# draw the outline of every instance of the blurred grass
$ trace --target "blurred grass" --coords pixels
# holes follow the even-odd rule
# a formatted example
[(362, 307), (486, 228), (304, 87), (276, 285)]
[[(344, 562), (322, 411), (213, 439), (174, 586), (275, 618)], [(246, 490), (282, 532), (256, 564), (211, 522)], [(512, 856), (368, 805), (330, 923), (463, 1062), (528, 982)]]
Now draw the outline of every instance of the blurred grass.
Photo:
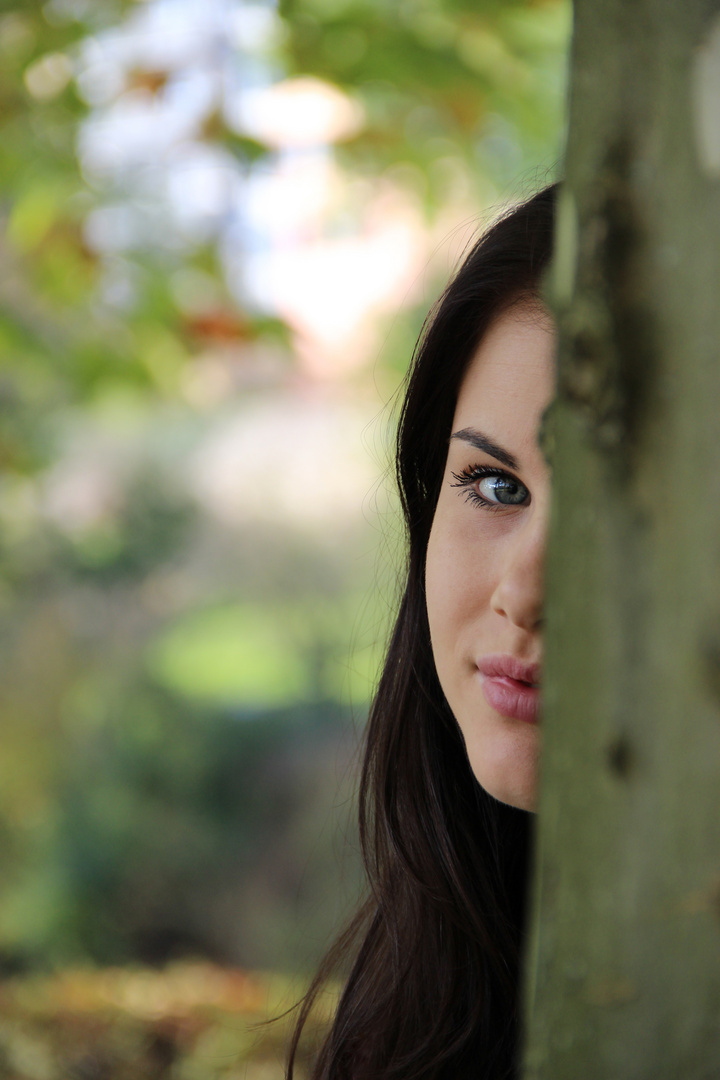
[[(296, 982), (283, 977), (187, 961), (158, 970), (144, 968), (72, 969), (49, 975), (9, 979), (0, 986), (0, 1077), (4, 1080), (273, 1080), (282, 1078), (284, 1057), (294, 1013), (287, 1011), (302, 991)], [(326, 1010), (311, 1023), (310, 1042), (323, 1031), (332, 994), (325, 998)], [(299, 1075), (304, 1076), (302, 1058)]]

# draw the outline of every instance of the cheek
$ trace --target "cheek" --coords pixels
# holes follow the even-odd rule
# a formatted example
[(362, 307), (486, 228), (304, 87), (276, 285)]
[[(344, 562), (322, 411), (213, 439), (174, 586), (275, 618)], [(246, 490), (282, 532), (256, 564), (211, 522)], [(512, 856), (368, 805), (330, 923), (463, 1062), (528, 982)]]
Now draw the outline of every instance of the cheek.
[(461, 640), (488, 607), (491, 588), (485, 560), (478, 558), (477, 543), (466, 537), (440, 505), (434, 521), (428, 545), (426, 569), (426, 590), (428, 617), (434, 654), (438, 663), (455, 652)]
[(426, 567), (426, 601), (433, 652), (437, 662), (439, 652), (446, 640), (453, 622), (453, 615), (459, 599), (458, 571), (451, 557), (452, 551), (447, 534), (436, 514), (428, 544)]

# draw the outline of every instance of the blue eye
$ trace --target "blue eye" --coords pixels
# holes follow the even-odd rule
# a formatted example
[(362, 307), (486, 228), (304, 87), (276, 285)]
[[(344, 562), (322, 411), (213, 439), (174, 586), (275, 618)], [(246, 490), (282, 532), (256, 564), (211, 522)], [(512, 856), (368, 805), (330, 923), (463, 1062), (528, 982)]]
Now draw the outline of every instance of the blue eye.
[(498, 474), (484, 477), (477, 485), (477, 493), (492, 502), (507, 505), (519, 505), (526, 501), (528, 494), (527, 489), (518, 481), (507, 476)]
[(480, 505), (483, 509), (496, 511), (506, 507), (526, 505), (530, 502), (530, 492), (517, 478), (506, 472), (495, 467), (484, 465), (476, 465), (466, 469), (461, 473), (452, 473), (455, 482), (452, 486), (462, 488), (468, 500)]

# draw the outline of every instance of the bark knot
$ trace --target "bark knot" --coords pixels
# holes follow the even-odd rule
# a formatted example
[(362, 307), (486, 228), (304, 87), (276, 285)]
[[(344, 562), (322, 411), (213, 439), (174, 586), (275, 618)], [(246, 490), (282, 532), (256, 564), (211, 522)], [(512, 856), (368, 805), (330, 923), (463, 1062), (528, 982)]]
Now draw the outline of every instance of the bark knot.
[(612, 774), (622, 780), (627, 780), (634, 770), (636, 763), (636, 756), (630, 740), (625, 735), (620, 735), (610, 742), (606, 750), (608, 767)]

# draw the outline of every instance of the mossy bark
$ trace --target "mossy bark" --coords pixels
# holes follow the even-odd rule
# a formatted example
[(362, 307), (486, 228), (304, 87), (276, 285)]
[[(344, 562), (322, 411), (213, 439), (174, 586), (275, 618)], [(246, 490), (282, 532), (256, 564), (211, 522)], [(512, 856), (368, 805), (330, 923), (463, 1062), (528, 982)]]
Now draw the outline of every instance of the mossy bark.
[(527, 1021), (525, 1080), (709, 1080), (720, 1077), (720, 3), (702, 0), (576, 0), (566, 186), (560, 200), (555, 262), (548, 289), (560, 326), (559, 389), (543, 438), (554, 469), (554, 512), (547, 572), (546, 687), (534, 926), (526, 967)]

